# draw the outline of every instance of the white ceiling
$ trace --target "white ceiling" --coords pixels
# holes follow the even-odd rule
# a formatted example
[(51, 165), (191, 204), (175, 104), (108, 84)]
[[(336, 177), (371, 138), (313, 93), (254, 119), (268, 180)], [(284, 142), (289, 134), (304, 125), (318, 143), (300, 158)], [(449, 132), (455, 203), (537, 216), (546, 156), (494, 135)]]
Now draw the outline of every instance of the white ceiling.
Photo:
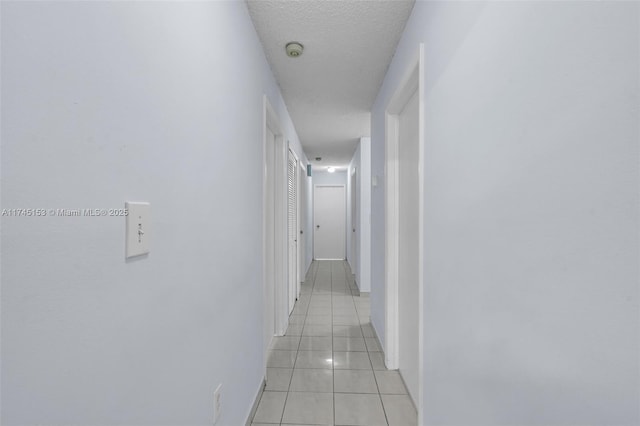
[[(334, 1), (266, 0), (247, 0), (249, 11), (276, 79), (280, 87), (304, 150), (314, 166), (346, 166), (350, 162), (360, 136), (370, 136), (370, 111), (415, 0)], [(285, 52), (285, 46), (290, 40), (304, 44), (304, 54), (297, 58), (289, 58)], [(318, 156), (322, 157), (320, 164), (313, 159)]]

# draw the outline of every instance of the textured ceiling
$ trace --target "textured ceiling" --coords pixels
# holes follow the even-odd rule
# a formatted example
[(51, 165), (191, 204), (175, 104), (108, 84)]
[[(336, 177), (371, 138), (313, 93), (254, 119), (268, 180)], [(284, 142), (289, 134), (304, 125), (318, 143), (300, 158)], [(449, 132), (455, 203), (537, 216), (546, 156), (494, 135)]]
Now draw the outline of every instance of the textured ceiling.
[[(248, 8), (270, 64), (281, 90), (306, 154), (315, 166), (345, 166), (350, 162), (360, 136), (370, 136), (370, 111), (415, 0), (338, 1), (262, 0), (247, 0)], [(297, 58), (289, 58), (285, 52), (285, 45), (291, 41), (298, 41), (304, 45), (304, 54)], [(313, 159), (318, 155), (324, 158), (320, 164)]]

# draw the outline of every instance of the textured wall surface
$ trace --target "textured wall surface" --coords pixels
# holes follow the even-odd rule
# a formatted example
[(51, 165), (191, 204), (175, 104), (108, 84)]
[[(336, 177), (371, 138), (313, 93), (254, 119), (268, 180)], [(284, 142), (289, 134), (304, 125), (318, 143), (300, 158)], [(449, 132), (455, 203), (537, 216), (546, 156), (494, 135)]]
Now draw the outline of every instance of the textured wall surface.
[[(640, 425), (639, 319), (639, 192), (638, 153), (640, 6), (637, 2), (417, 2), (372, 111), (373, 175), (384, 176), (384, 111), (390, 98), (417, 52), (421, 42), (425, 42), (425, 135), (424, 290), (423, 425)], [(377, 331), (384, 332), (384, 190), (373, 190), (372, 318)]]
[(2, 217), (2, 425), (183, 425), (212, 424), (213, 390), (223, 383), (221, 425), (243, 425), (262, 379), (262, 159), (263, 93), (268, 96), (282, 122), (284, 132), (301, 158), (305, 157), (243, 2), (2, 2), (2, 208), (120, 208), (126, 200), (151, 202), (152, 217), (151, 254), (133, 261), (124, 261), (124, 218), (115, 217)]

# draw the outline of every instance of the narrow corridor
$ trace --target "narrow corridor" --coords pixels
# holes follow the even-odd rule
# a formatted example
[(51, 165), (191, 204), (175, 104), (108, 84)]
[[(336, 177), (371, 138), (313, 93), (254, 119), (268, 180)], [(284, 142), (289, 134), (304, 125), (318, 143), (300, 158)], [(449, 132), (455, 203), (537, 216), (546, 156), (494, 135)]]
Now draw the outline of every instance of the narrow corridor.
[(398, 372), (386, 370), (380, 345), (370, 323), (370, 305), (368, 296), (361, 296), (352, 278), (349, 265), (344, 261), (314, 261), (302, 286), (301, 294), (290, 317), (290, 324), (285, 336), (274, 338), (267, 365), (267, 383), (253, 420), (252, 426), (280, 424), (285, 425), (375, 425), (408, 426), (417, 424), (415, 409)]

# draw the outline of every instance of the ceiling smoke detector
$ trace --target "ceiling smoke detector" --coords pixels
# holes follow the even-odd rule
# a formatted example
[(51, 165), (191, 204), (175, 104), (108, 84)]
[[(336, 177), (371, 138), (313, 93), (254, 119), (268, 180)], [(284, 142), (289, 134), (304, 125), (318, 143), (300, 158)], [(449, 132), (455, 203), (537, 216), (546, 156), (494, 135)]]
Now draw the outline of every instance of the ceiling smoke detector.
[(317, 161), (321, 161), (322, 159), (322, 157), (315, 157), (316, 162)]
[(304, 47), (301, 43), (297, 42), (289, 42), (285, 47), (287, 55), (290, 57), (294, 58), (299, 56), (302, 54)]

